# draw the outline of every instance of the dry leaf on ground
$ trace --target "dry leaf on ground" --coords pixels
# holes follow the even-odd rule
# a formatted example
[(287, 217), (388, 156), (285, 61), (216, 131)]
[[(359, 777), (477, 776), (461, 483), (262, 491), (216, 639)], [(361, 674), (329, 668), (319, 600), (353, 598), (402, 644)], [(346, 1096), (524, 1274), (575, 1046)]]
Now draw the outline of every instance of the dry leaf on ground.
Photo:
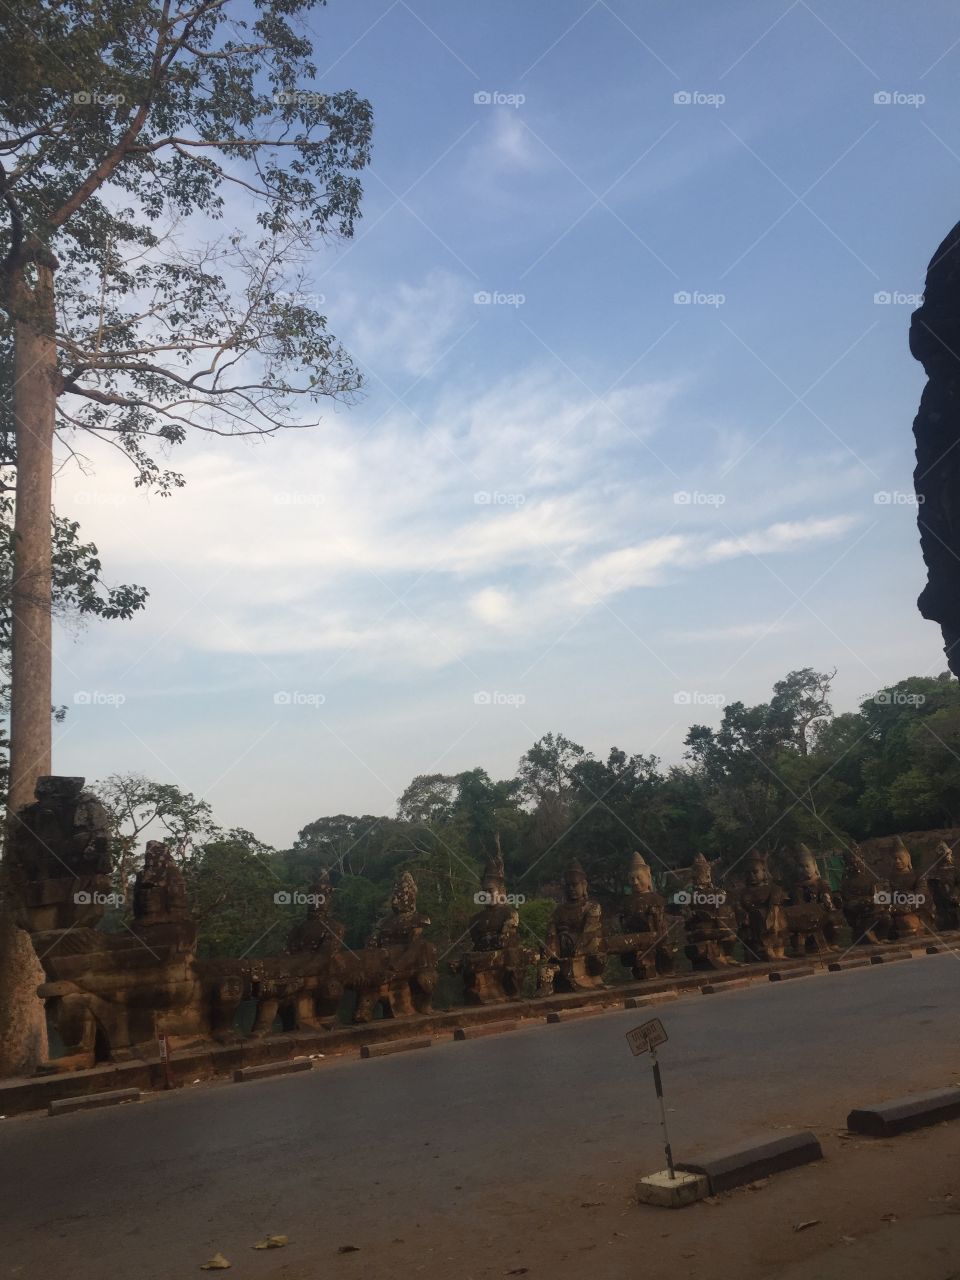
[(269, 1235), (252, 1246), (254, 1250), (260, 1250), (275, 1249), (285, 1247), (288, 1243), (288, 1237), (284, 1235)]
[(201, 1265), (200, 1269), (205, 1270), (219, 1270), (228, 1269), (232, 1266), (227, 1259), (221, 1254), (217, 1253), (207, 1262)]

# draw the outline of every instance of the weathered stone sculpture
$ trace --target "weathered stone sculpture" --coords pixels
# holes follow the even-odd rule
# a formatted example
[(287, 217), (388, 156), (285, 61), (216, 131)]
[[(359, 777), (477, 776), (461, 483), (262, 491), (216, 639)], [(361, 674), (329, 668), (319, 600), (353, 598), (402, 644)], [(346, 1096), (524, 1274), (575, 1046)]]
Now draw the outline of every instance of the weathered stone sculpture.
[(948, 664), (955, 675), (960, 675), (960, 451), (957, 447), (960, 436), (960, 224), (956, 225), (937, 249), (928, 267), (923, 302), (911, 318), (910, 351), (922, 364), (928, 378), (914, 423), (917, 465), (914, 474), (921, 548), (929, 579), (917, 602), (922, 616), (937, 622), (941, 627)]
[[(91, 908), (101, 915), (106, 904), (120, 896), (92, 886), (110, 879), (90, 871), (90, 865), (109, 866), (109, 842), (100, 843), (102, 828), (96, 800), (83, 794), (81, 780), (68, 780), (69, 787), (45, 788), (59, 796), (56, 815), (57, 830), (74, 833), (60, 865), (61, 878), (69, 884), (91, 886), (73, 890), (81, 923), (34, 932), (33, 941), (48, 980), (37, 990), (63, 1043), (63, 1054), (50, 1065), (57, 1070), (86, 1068), (101, 1060), (126, 1060), (155, 1051), (158, 1030), (166, 1031), (175, 1047), (198, 1042), (204, 1031), (200, 981), (194, 965), (195, 928), (186, 907), (182, 878), (170, 852), (159, 842), (150, 842), (146, 864), (136, 879), (132, 925), (118, 933), (106, 933), (89, 926)], [(57, 904), (57, 920), (67, 919), (70, 898), (52, 884), (51, 867), (35, 864), (44, 879), (27, 882), (26, 902)], [(71, 819), (69, 795), (77, 811)]]
[(377, 924), (365, 948), (358, 956), (358, 971), (351, 981), (358, 993), (353, 1022), (360, 1023), (371, 1021), (378, 1007), (384, 1017), (396, 1018), (430, 1011), (437, 978), (437, 957), (435, 947), (421, 936), (430, 922), (429, 917), (416, 911), (417, 886), (409, 872), (403, 871), (395, 884), (391, 900), (391, 912)]
[(518, 999), (521, 995), (525, 976), (534, 957), (533, 951), (522, 946), (519, 934), (519, 913), (507, 896), (503, 861), (499, 851), (487, 863), (481, 882), (481, 890), (477, 897), (482, 909), (472, 917), (469, 926), (472, 949), (451, 964), (452, 971), (461, 973), (463, 979), (465, 1003), (475, 1005)]
[(821, 876), (814, 854), (805, 844), (801, 844), (798, 859), (797, 876), (791, 889), (785, 909), (790, 932), (791, 948), (796, 955), (837, 950), (840, 923), (843, 918), (835, 905), (830, 884)]
[(889, 938), (890, 929), (890, 885), (868, 868), (858, 845), (854, 844), (844, 851), (844, 872), (841, 882), (840, 891), (843, 914), (850, 928), (853, 945), (871, 945)]
[(659, 975), (668, 975), (674, 973), (676, 948), (671, 939), (665, 898), (655, 891), (650, 867), (639, 852), (633, 852), (628, 875), (630, 890), (629, 898), (619, 914), (620, 933), (606, 936), (607, 951), (619, 953), (622, 966), (630, 969), (635, 978), (644, 979)]
[(927, 923), (932, 913), (932, 899), (928, 884), (924, 876), (913, 868), (911, 855), (900, 837), (896, 837), (888, 877), (890, 888), (890, 938), (895, 939), (916, 936), (926, 931)]
[(602, 986), (602, 976), (606, 962), (603, 946), (602, 927), (602, 910), (599, 904), (589, 899), (586, 876), (579, 862), (574, 860), (565, 870), (562, 883), (563, 900), (554, 911), (543, 948), (538, 976), (538, 994), (589, 990)]
[(194, 949), (196, 941), (196, 927), (188, 907), (184, 876), (164, 842), (153, 840), (147, 842), (143, 867), (135, 878), (133, 905), (135, 928), (139, 936), (158, 937), (160, 931), (168, 941), (178, 941), (190, 950)]
[(234, 1022), (236, 1010), (242, 1000), (256, 999), (256, 1012), (249, 1036), (259, 1038), (273, 1033), (278, 1019), (282, 1032), (325, 1030), (335, 1024), (342, 995), (354, 971), (353, 956), (343, 948), (344, 925), (332, 918), (334, 889), (327, 869), (321, 869), (307, 894), (307, 916), (291, 929), (282, 955), (239, 961), (200, 962), (207, 983), (210, 1025), (219, 1039), (235, 1039)]
[(788, 926), (784, 906), (787, 895), (781, 886), (772, 881), (765, 857), (755, 850), (747, 855), (744, 885), (740, 892), (738, 906), (740, 937), (747, 961), (773, 961), (783, 959), (788, 933)]
[(737, 922), (735, 908), (728, 900), (726, 891), (716, 886), (713, 880), (712, 867), (702, 853), (698, 853), (691, 867), (691, 888), (675, 895), (675, 900), (682, 909), (684, 915), (686, 936), (685, 953), (694, 970), (705, 970), (721, 968), (736, 963), (734, 953), (737, 941)]
[(30, 932), (95, 926), (102, 917), (112, 888), (109, 825), (105, 810), (96, 797), (85, 790), (83, 777), (40, 777), (36, 783), (35, 802), (22, 808), (11, 820), (8, 865), (11, 887), (19, 903), (19, 922)]
[(956, 930), (960, 925), (960, 870), (955, 865), (953, 848), (945, 842), (940, 842), (937, 848), (937, 856), (934, 864), (926, 874), (936, 915), (936, 925), (939, 930), (946, 931)]

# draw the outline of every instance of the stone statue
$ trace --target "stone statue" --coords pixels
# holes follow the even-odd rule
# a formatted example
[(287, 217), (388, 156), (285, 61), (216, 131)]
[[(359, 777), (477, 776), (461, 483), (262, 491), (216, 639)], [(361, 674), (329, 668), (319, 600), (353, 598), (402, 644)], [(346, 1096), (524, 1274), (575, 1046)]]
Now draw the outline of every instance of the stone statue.
[(850, 928), (854, 945), (872, 945), (887, 939), (890, 934), (890, 885), (868, 868), (858, 845), (854, 843), (844, 851), (844, 873), (841, 881), (840, 892), (843, 914)]
[(942, 931), (952, 931), (960, 927), (960, 870), (955, 865), (953, 848), (945, 842), (940, 842), (937, 847), (937, 859), (927, 873), (927, 878), (932, 896), (936, 917), (936, 927)]
[(736, 964), (734, 953), (737, 940), (737, 922), (735, 908), (728, 900), (726, 891), (716, 886), (713, 880), (711, 863), (699, 852), (691, 867), (691, 887), (675, 895), (674, 902), (679, 905), (684, 915), (686, 938), (685, 953), (694, 970), (709, 970)]
[(602, 910), (599, 904), (589, 899), (586, 876), (580, 862), (574, 861), (565, 870), (562, 882), (563, 899), (554, 911), (542, 951), (538, 982), (538, 994), (590, 990), (601, 986), (606, 959), (603, 948), (602, 925)]
[(839, 930), (842, 917), (835, 905), (830, 885), (820, 874), (815, 856), (807, 846), (801, 843), (797, 864), (797, 876), (790, 891), (785, 910), (788, 922), (792, 949), (795, 954), (801, 955), (837, 950), (839, 941)]
[(522, 946), (519, 935), (519, 913), (507, 896), (504, 868), (497, 838), (497, 853), (487, 862), (476, 899), (482, 909), (471, 918), (469, 927), (472, 949), (451, 964), (451, 971), (462, 974), (465, 1003), (475, 1005), (516, 999), (521, 996), (525, 976), (534, 957), (533, 951)]
[(36, 800), (11, 817), (7, 860), (11, 886), (18, 903), (20, 924), (30, 932), (95, 926), (102, 917), (112, 888), (111, 847), (107, 814), (97, 797), (85, 790), (83, 777), (42, 777), (38, 779), (35, 790)]
[(744, 884), (739, 894), (738, 913), (741, 940), (747, 961), (776, 961), (784, 958), (788, 927), (784, 906), (787, 895), (783, 888), (771, 880), (766, 859), (759, 851), (755, 850), (747, 854)]
[(888, 877), (890, 889), (890, 936), (894, 939), (917, 936), (927, 930), (927, 921), (932, 917), (932, 896), (925, 877), (914, 869), (911, 856), (899, 835), (895, 838)]
[(290, 930), (283, 955), (263, 958), (242, 966), (243, 996), (257, 999), (257, 1010), (250, 1034), (254, 1039), (270, 1034), (278, 1017), (284, 1032), (328, 1029), (336, 1022), (339, 1005), (352, 969), (351, 956), (343, 948), (344, 925), (332, 918), (334, 887), (327, 869), (321, 869), (307, 894), (307, 915)]
[(162, 841), (147, 841), (143, 868), (136, 874), (133, 899), (133, 913), (136, 930), (142, 934), (144, 929), (154, 932), (154, 926), (163, 926), (173, 936), (168, 926), (186, 926), (191, 949), (196, 940), (196, 929), (189, 910), (184, 877), (174, 857)]
[(622, 966), (631, 969), (634, 978), (639, 979), (672, 974), (675, 968), (675, 947), (670, 938), (670, 927), (667, 921), (667, 904), (665, 898), (655, 891), (650, 867), (639, 852), (633, 852), (627, 876), (631, 894), (619, 913), (620, 934), (608, 935), (606, 941), (607, 951), (619, 953)]
[(437, 978), (437, 957), (435, 947), (421, 936), (431, 920), (416, 910), (417, 886), (410, 873), (404, 870), (395, 883), (391, 899), (391, 912), (377, 924), (365, 948), (358, 956), (359, 971), (350, 981), (358, 993), (353, 1022), (360, 1023), (371, 1021), (378, 1007), (384, 1017), (401, 1017), (430, 1011)]
[(150, 842), (144, 867), (136, 879), (131, 927), (111, 934), (95, 928), (107, 905), (121, 905), (121, 895), (110, 890), (110, 846), (106, 815), (96, 798), (83, 791), (83, 778), (46, 778), (37, 787), (37, 802), (20, 810), (16, 827), (16, 876), (46, 980), (38, 989), (63, 1043), (63, 1055), (48, 1065), (55, 1070), (83, 1069), (105, 1060), (122, 1061), (155, 1053), (158, 1030), (166, 1030), (176, 1048), (199, 1042), (204, 1030), (201, 985), (195, 966), (195, 928), (187, 907), (182, 875), (162, 842)]

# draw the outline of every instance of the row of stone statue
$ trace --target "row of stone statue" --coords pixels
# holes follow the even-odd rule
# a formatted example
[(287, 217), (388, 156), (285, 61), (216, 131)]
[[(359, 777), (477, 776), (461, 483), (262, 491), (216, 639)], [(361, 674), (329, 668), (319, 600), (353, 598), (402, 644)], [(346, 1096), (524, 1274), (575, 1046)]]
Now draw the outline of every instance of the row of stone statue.
[[(233, 1038), (240, 1003), (256, 1002), (252, 1035), (266, 1035), (280, 1022), (285, 1031), (332, 1026), (345, 995), (352, 992), (353, 1022), (429, 1012), (438, 977), (437, 948), (423, 935), (431, 920), (417, 909), (417, 888), (409, 871), (399, 874), (389, 909), (360, 950), (348, 948), (333, 909), (334, 888), (326, 871), (311, 888), (306, 916), (292, 929), (282, 954), (260, 959), (203, 960), (196, 956), (196, 933), (180, 869), (163, 843), (150, 841), (134, 889), (132, 926), (113, 934), (97, 928), (113, 896), (107, 818), (96, 797), (83, 791), (83, 778), (44, 778), (38, 785), (36, 802), (20, 811), (7, 858), (8, 886), (47, 977), (39, 991), (63, 1044), (60, 1070), (151, 1052), (161, 1029), (178, 1045)], [(449, 965), (461, 978), (467, 1004), (518, 999), (535, 973), (537, 995), (600, 986), (608, 957), (615, 956), (638, 980), (674, 972), (678, 935), (695, 970), (732, 965), (738, 944), (746, 962), (782, 959), (788, 946), (797, 954), (835, 949), (845, 919), (855, 944), (913, 935), (931, 927), (956, 929), (960, 884), (948, 847), (927, 877), (914, 872), (908, 851), (899, 843), (889, 875), (879, 880), (852, 849), (838, 894), (822, 879), (813, 855), (803, 847), (791, 886), (775, 883), (761, 854), (747, 855), (743, 884), (729, 893), (714, 883), (712, 865), (699, 854), (680, 888), (667, 897), (655, 890), (650, 866), (636, 853), (628, 867), (629, 893), (605, 921), (600, 904), (590, 898), (584, 869), (575, 861), (564, 872), (561, 897), (543, 940), (524, 933), (506, 884), (499, 850), (489, 861), (481, 879), (481, 909), (470, 919), (470, 948)]]
[[(849, 926), (852, 945), (866, 945), (910, 937), (927, 931), (956, 929), (960, 923), (960, 876), (949, 845), (940, 845), (936, 865), (925, 875), (914, 870), (910, 853), (897, 837), (889, 871), (882, 877), (868, 868), (858, 846), (846, 852), (843, 878), (838, 892), (821, 875), (814, 854), (802, 844), (793, 881), (787, 888), (772, 879), (765, 856), (754, 850), (745, 857), (744, 883), (729, 893), (714, 882), (712, 865), (699, 853), (687, 873), (687, 886), (666, 897), (655, 890), (650, 867), (640, 853), (633, 853), (628, 876), (630, 891), (613, 924), (606, 927), (600, 903), (590, 900), (585, 872), (577, 861), (568, 866), (563, 876), (563, 899), (554, 912), (545, 941), (539, 948), (537, 993), (580, 990), (601, 984), (608, 956), (616, 954), (637, 980), (674, 973), (677, 949), (674, 936), (682, 924), (687, 959), (695, 971), (734, 965), (738, 942), (745, 962), (778, 961), (790, 950), (794, 956), (837, 951), (844, 922)], [(468, 1003), (516, 997), (534, 953), (520, 944), (518, 911), (508, 905), (486, 907), (470, 921), (473, 950), (459, 961)], [(482, 884), (487, 896), (506, 904), (502, 862), (498, 857), (488, 864)]]

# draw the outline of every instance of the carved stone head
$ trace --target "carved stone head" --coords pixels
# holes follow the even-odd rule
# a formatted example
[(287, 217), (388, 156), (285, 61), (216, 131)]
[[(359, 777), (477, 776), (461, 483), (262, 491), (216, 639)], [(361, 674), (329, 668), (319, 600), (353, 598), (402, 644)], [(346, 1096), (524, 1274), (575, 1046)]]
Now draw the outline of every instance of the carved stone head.
[(35, 796), (38, 801), (76, 801), (83, 790), (85, 778), (76, 776), (42, 776), (37, 779), (35, 786)]
[(696, 887), (702, 889), (712, 887), (712, 867), (710, 862), (705, 858), (703, 854), (698, 852), (691, 866), (691, 883)]
[(502, 902), (506, 895), (506, 887), (504, 866), (502, 857), (498, 852), (488, 860), (481, 878), (481, 888), (488, 897), (488, 905), (494, 905)]
[(770, 883), (770, 876), (765, 857), (758, 851), (753, 851), (747, 856), (745, 871), (745, 884), (750, 887), (762, 886)]
[(897, 836), (892, 855), (893, 871), (901, 873), (913, 871), (912, 857), (901, 839)]
[(391, 900), (391, 908), (395, 915), (409, 914), (415, 912), (417, 899), (417, 886), (410, 872), (405, 870), (400, 874), (393, 888)]
[(334, 890), (328, 868), (321, 868), (317, 874), (310, 888), (310, 899), (308, 903), (307, 918), (312, 919), (331, 915)]
[(952, 847), (945, 841), (938, 843), (936, 865), (943, 868), (954, 868), (954, 852)]
[(562, 883), (564, 900), (569, 903), (581, 903), (586, 902), (588, 895), (588, 885), (585, 873), (578, 860), (574, 860), (564, 871)]
[(815, 856), (806, 844), (801, 843), (797, 861), (798, 870), (801, 879), (806, 880), (819, 878), (819, 870)]
[(653, 879), (651, 869), (641, 854), (637, 850), (632, 856), (629, 871), (629, 883), (632, 891), (636, 893), (648, 893), (653, 891)]

